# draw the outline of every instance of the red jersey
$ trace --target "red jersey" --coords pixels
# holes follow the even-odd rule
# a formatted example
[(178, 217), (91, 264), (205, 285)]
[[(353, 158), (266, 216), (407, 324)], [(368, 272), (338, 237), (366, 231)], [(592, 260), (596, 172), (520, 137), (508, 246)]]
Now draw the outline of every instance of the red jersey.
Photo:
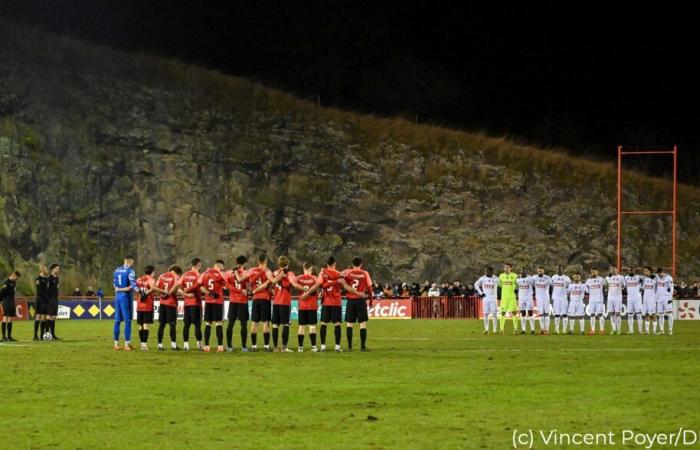
[(205, 296), (205, 303), (223, 304), (224, 300), (223, 289), (226, 282), (224, 275), (220, 270), (213, 268), (209, 268), (203, 274), (200, 281), (201, 285), (211, 293), (214, 292), (218, 294), (218, 298), (213, 298), (209, 294)]
[[(254, 290), (265, 283), (269, 279), (268, 276), (272, 278), (272, 274), (269, 269), (257, 267), (249, 270), (250, 275), (248, 279), (252, 290)], [(253, 295), (253, 299), (264, 300), (271, 300), (270, 289), (263, 289)]]
[[(171, 272), (168, 272), (161, 275), (156, 283), (157, 287), (165, 291), (169, 291), (178, 283), (179, 277), (175, 274)], [(172, 294), (167, 296), (163, 293), (160, 300), (160, 304), (173, 307), (177, 307), (177, 293)]]
[(200, 275), (197, 270), (190, 270), (183, 275), (180, 279), (179, 284), (182, 290), (187, 294), (194, 294), (194, 297), (184, 296), (184, 306), (201, 306)]
[[(343, 277), (350, 286), (359, 292), (369, 293), (368, 298), (371, 298), (372, 291), (371, 288), (373, 284), (368, 272), (361, 269), (353, 269), (348, 270), (343, 273)], [(359, 299), (360, 297), (354, 294), (348, 292), (346, 296), (349, 299)]]
[(317, 279), (317, 283), (321, 283), (323, 301), (322, 299), (322, 304), (328, 306), (342, 306), (341, 297), (341, 287), (337, 280), (342, 276), (336, 269), (325, 268), (321, 270)]
[[(305, 299), (299, 301), (299, 310), (318, 310), (318, 305), (317, 300), (318, 292), (314, 292)], [(296, 278), (297, 283), (310, 289), (314, 286), (317, 280), (315, 276), (310, 274), (304, 274)], [(303, 294), (304, 291), (300, 292)]]
[(237, 272), (240, 277), (246, 274), (245, 268), (241, 267), (235, 270), (228, 270), (225, 275), (226, 281), (226, 285), (230, 293), (230, 302), (243, 304), (248, 302), (248, 296), (247, 291), (248, 279), (241, 282), (237, 280), (235, 275)]
[(286, 276), (281, 279), (275, 286), (273, 303), (277, 305), (282, 305), (287, 306), (291, 305), (291, 290), (292, 286), (290, 282), (295, 281), (295, 274), (291, 271), (287, 271)]
[[(153, 312), (154, 297), (152, 293), (144, 297), (140, 294), (137, 303), (137, 312)], [(138, 278), (136, 282), (139, 289), (146, 291), (146, 290), (150, 290), (154, 283), (155, 283), (155, 279), (150, 275), (145, 275), (139, 278)]]

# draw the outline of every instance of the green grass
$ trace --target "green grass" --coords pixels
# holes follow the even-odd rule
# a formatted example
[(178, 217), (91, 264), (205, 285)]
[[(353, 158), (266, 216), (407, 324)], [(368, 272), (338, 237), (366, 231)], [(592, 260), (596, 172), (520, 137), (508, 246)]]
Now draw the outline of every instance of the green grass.
[(3, 379), (0, 426), (3, 432), (2, 448), (368, 448), (510, 448), (512, 430), (529, 428), (573, 432), (618, 432), (625, 428), (647, 432), (671, 432), (681, 426), (697, 429), (700, 424), (699, 395), (695, 383), (699, 367), (697, 343), (700, 327), (693, 322), (677, 322), (675, 336), (481, 336), (481, 321), (376, 321), (369, 322), (372, 353), (232, 354), (114, 352), (111, 348), (111, 321), (59, 321), (56, 332), (66, 340), (47, 343), (26, 342), (31, 333), (31, 323), (18, 323), (14, 333), (23, 343), (0, 345), (0, 375)]

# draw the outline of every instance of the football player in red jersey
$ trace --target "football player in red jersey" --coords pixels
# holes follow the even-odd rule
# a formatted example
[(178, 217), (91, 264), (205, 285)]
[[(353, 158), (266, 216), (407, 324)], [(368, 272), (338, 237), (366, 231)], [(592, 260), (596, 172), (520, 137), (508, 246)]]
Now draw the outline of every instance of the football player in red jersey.
[(223, 273), (224, 263), (222, 260), (216, 260), (214, 267), (207, 269), (201, 278), (201, 291), (205, 293), (205, 329), (204, 338), (205, 342), (204, 351), (209, 353), (210, 349), (209, 343), (211, 336), (211, 326), (212, 322), (216, 324), (217, 352), (223, 352), (223, 310), (224, 296), (223, 291), (226, 281)]
[(179, 286), (183, 293), (184, 301), (184, 313), (183, 320), (184, 324), (183, 331), (183, 349), (189, 352), (189, 335), (190, 327), (194, 325), (195, 336), (198, 350), (203, 350), (202, 343), (201, 318), (202, 318), (201, 295), (200, 285), (201, 277), (199, 271), (201, 267), (201, 261), (198, 257), (191, 260), (191, 269), (180, 278)]
[(162, 341), (166, 324), (169, 324), (171, 348), (174, 352), (179, 350), (176, 343), (177, 300), (177, 296), (179, 276), (182, 274), (182, 269), (176, 265), (172, 265), (167, 273), (161, 274), (152, 290), (162, 293), (160, 301), (159, 311), (158, 346), (158, 351), (164, 351)]
[[(336, 259), (331, 255), (326, 262), (326, 267), (320, 271), (316, 284), (322, 288), (322, 306), (320, 331), (321, 343), (321, 352), (325, 352), (325, 345), (327, 326), (328, 323), (334, 323), (335, 347), (335, 352), (342, 352), (340, 347), (341, 335), (342, 311), (341, 288), (343, 288), (348, 292), (352, 292), (358, 296), (364, 295), (353, 288), (342, 278), (341, 273), (336, 270)], [(307, 295), (305, 292), (299, 299), (301, 301), (306, 299)]]
[[(346, 329), (348, 345), (348, 351), (352, 351), (353, 327), (356, 322), (360, 322), (361, 351), (370, 351), (366, 346), (367, 331), (366, 326), (368, 319), (368, 310), (365, 295), (359, 295), (349, 291), (346, 296), (347, 297), (346, 316), (347, 327)], [(354, 257), (352, 261), (353, 267), (342, 274), (346, 282), (355, 290), (362, 294), (369, 293), (370, 306), (372, 302), (372, 288), (373, 284), (368, 272), (362, 269), (362, 260), (358, 257)]]
[(269, 346), (270, 334), (271, 306), (270, 284), (275, 279), (272, 273), (267, 267), (267, 256), (263, 254), (258, 257), (258, 266), (249, 270), (249, 282), (253, 290), (252, 297), (251, 338), (252, 346), (251, 350), (256, 352), (257, 346), (257, 330), (259, 322), (263, 322), (264, 345), (265, 351), (271, 351)]
[(153, 324), (154, 308), (154, 299), (153, 294), (154, 290), (155, 280), (153, 276), (155, 269), (152, 265), (148, 265), (144, 270), (144, 275), (137, 279), (136, 283), (139, 289), (139, 298), (136, 309), (137, 313), (137, 322), (139, 329), (139, 334), (141, 345), (141, 351), (149, 351), (147, 344), (149, 335), (149, 326)]
[(298, 321), (299, 325), (298, 330), (298, 351), (303, 353), (304, 347), (305, 329), (308, 324), (309, 330), (309, 335), (312, 347), (310, 349), (314, 352), (318, 351), (316, 344), (316, 326), (318, 318), (318, 296), (313, 294), (317, 292), (319, 285), (316, 284), (316, 276), (313, 275), (313, 267), (308, 263), (303, 264), (304, 274), (296, 278), (296, 282), (303, 289), (300, 289), (300, 296), (298, 304)]
[(248, 352), (247, 343), (247, 322), (249, 318), (248, 303), (247, 281), (249, 276), (245, 266), (247, 260), (246, 256), (241, 255), (236, 258), (237, 269), (226, 272), (226, 284), (230, 294), (228, 314), (228, 322), (226, 332), (227, 351), (232, 352), (234, 349), (232, 343), (233, 331), (236, 320), (240, 322), (240, 331), (242, 352)]
[[(303, 291), (305, 288), (297, 283), (295, 274), (288, 269), (289, 261), (286, 256), (280, 256), (278, 260), (278, 268), (273, 274), (274, 278), (271, 283), (275, 286), (272, 315), (272, 334), (274, 351), (291, 352), (288, 348), (289, 330), (291, 320), (291, 288), (294, 287)], [(278, 349), (278, 334), (279, 326), (282, 326), (282, 347)]]

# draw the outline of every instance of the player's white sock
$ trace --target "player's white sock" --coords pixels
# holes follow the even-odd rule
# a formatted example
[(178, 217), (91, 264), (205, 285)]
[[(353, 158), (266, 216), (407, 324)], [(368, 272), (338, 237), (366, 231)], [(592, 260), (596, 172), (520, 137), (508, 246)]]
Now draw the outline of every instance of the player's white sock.
[(641, 335), (643, 332), (643, 319), (642, 314), (637, 314), (638, 330)]
[(541, 331), (544, 331), (546, 326), (546, 321), (545, 316), (540, 316), (540, 320), (539, 318), (540, 323), (540, 327)]
[(545, 318), (546, 330), (548, 332), (550, 330), (551, 318), (548, 314)]
[(492, 317), (493, 330), (494, 332), (498, 332), (498, 318), (496, 314), (495, 313)]
[(649, 333), (650, 329), (650, 319), (647, 319), (644, 321), (645, 325), (645, 330), (647, 334)]
[(569, 322), (569, 320), (567, 316), (564, 316), (563, 321), (563, 332), (566, 332)]
[(629, 330), (627, 331), (631, 334), (634, 333), (634, 318), (633, 314), (628, 314), (628, 326)]
[(183, 348), (186, 350), (189, 350), (189, 342), (184, 342), (183, 344)]
[(560, 320), (559, 316), (555, 316), (554, 323), (554, 328), (556, 333), (559, 333), (560, 329)]
[(521, 319), (521, 331), (524, 332), (525, 332), (527, 327), (527, 323), (526, 316), (523, 316)]
[(658, 320), (652, 320), (650, 319), (652, 323), (653, 331), (654, 335), (657, 331), (658, 323)]
[(269, 349), (269, 344), (265, 344), (264, 347), (265, 349)]
[(674, 320), (673, 315), (674, 314), (670, 313), (668, 315), (668, 325), (669, 333), (672, 333), (673, 331), (673, 326)]
[(177, 347), (177, 346), (176, 342), (171, 342), (171, 348), (174, 349)]
[(326, 347), (325, 344), (322, 344), (321, 346), (321, 350), (325, 350)]
[(147, 347), (147, 343), (145, 342), (141, 342), (141, 346), (142, 348), (146, 348)]
[(114, 343), (115, 347), (119, 346), (119, 341), (115, 340)]
[(338, 344), (335, 345), (335, 350), (336, 350), (340, 349), (340, 345)]
[(622, 316), (620, 315), (619, 315), (615, 317), (617, 317), (617, 328), (618, 332), (621, 332), (622, 324), (621, 326), (622, 320)]
[(591, 316), (590, 319), (590, 323), (591, 331), (595, 332), (595, 328), (596, 320), (595, 316)]
[(485, 331), (488, 331), (489, 325), (489, 315), (487, 314), (483, 316), (484, 326)]
[(529, 318), (531, 330), (532, 331), (534, 332), (535, 330), (535, 320), (534, 315), (530, 315)]
[(605, 327), (605, 316), (601, 315), (600, 317), (599, 315), (599, 321), (600, 331), (604, 331)]
[(583, 332), (585, 331), (585, 318), (580, 318), (579, 323), (580, 321), (580, 331)]
[(163, 344), (161, 343), (160, 342), (157, 346), (158, 349), (163, 349)]
[(658, 317), (658, 327), (660, 332), (663, 332), (664, 330), (664, 314), (659, 314)]
[(202, 349), (202, 345), (201, 341), (197, 341), (197, 347), (198, 349)]

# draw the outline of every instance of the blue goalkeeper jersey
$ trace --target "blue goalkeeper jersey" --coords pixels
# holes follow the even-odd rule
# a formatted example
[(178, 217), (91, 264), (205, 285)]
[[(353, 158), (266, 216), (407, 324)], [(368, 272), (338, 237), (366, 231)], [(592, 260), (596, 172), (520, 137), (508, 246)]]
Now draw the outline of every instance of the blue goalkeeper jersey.
[(133, 294), (138, 288), (136, 282), (136, 275), (133, 268), (125, 266), (120, 266), (115, 271), (113, 277), (114, 288), (122, 288), (131, 287), (131, 291), (116, 292), (116, 299), (131, 299)]

